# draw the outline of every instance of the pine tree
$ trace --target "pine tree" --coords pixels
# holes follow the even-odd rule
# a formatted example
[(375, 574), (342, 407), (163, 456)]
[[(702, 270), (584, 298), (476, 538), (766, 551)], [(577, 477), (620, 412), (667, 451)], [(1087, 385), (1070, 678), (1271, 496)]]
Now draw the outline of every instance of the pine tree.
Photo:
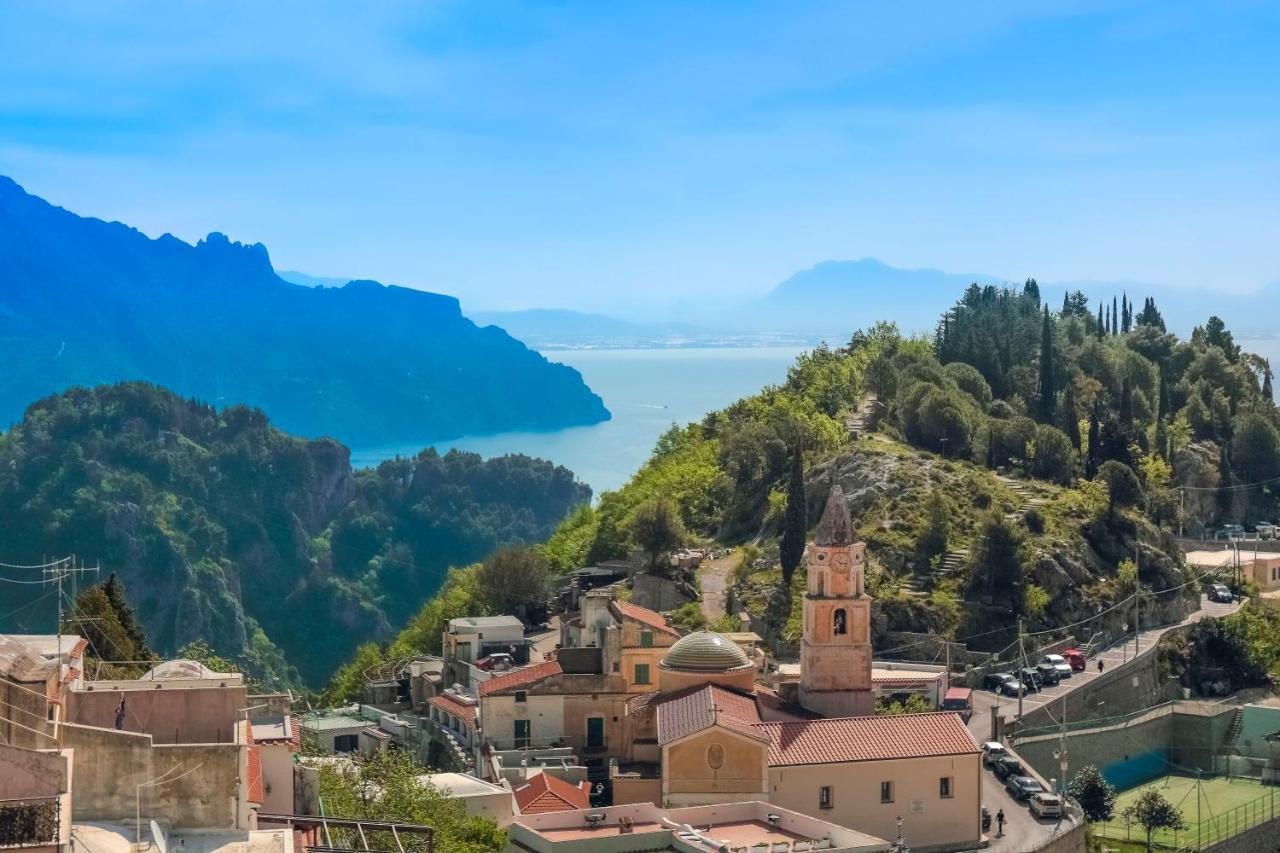
[(783, 533), (780, 549), (780, 559), (784, 581), (788, 586), (803, 557), (807, 530), (807, 517), (803, 465), (803, 453), (800, 443), (796, 441), (793, 448), (791, 473), (789, 479)]
[(1053, 419), (1055, 398), (1054, 377), (1053, 328), (1047, 305), (1043, 311), (1040, 356), (1040, 420), (1045, 423), (1052, 423)]
[(1036, 303), (1040, 303), (1040, 293), (1037, 281), (1033, 278), (1028, 278), (1024, 284), (1023, 296), (1033, 299)]

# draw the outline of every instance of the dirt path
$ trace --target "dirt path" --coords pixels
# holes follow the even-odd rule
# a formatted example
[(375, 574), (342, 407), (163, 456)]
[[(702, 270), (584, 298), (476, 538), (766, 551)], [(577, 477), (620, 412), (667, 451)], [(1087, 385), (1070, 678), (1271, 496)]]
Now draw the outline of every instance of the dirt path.
[(701, 593), (701, 607), (703, 615), (710, 623), (726, 614), (726, 591), (729, 575), (741, 557), (738, 553), (732, 552), (720, 558), (704, 561), (699, 568), (699, 578)]

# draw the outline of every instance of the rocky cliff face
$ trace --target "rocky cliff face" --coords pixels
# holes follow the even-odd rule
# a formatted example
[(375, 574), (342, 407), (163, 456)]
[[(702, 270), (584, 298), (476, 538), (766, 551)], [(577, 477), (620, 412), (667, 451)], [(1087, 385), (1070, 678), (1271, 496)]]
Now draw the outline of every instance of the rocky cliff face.
[[(986, 470), (876, 438), (819, 464), (807, 474), (806, 497), (810, 521), (815, 521), (832, 484), (843, 488), (858, 535), (867, 542), (872, 565), (873, 623), (877, 640), (890, 631), (937, 633), (952, 629), (959, 635), (983, 633), (1005, 625), (1008, 636), (998, 633), (971, 641), (974, 649), (1001, 649), (1013, 635), (1017, 617), (1005, 600), (969, 591), (968, 579), (975, 568), (972, 552), (984, 515), (1005, 514), (1022, 539), (1019, 553), (1025, 580), (1045, 590), (1048, 606), (1026, 622), (1032, 632), (1089, 620), (1080, 629), (1083, 641), (1093, 630), (1119, 636), (1136, 621), (1131, 605), (1098, 615), (1131, 594), (1117, 579), (1117, 566), (1123, 559), (1136, 559), (1144, 590), (1141, 621), (1149, 625), (1177, 622), (1194, 608), (1200, 592), (1195, 588), (1175, 589), (1186, 583), (1179, 550), (1171, 538), (1144, 520), (1104, 512), (1100, 506), (1088, 507), (1082, 494), (1040, 482), (1016, 484), (1018, 491)], [(945, 496), (950, 526), (948, 546), (954, 557), (937, 566), (921, 564), (914, 547), (926, 517), (926, 504), (935, 492)], [(742, 598), (761, 600), (760, 614), (770, 632), (780, 634), (791, 610), (786, 596), (765, 600), (744, 589)]]
[(261, 406), (286, 430), (304, 436), (328, 435), (364, 445), (449, 438), (464, 434), (523, 429), (551, 429), (606, 420), (610, 413), (573, 368), (548, 361), (496, 327), (480, 328), (464, 317), (454, 297), (361, 280), (338, 287), (301, 287), (276, 276), (264, 245), (235, 243), (219, 232), (192, 246), (167, 234), (155, 240), (125, 225), (80, 217), (28, 194), (10, 179), (0, 177), (0, 308), (4, 333), (0, 337), (0, 420), (15, 422), (30, 401), (69, 387), (143, 378), (199, 399)]

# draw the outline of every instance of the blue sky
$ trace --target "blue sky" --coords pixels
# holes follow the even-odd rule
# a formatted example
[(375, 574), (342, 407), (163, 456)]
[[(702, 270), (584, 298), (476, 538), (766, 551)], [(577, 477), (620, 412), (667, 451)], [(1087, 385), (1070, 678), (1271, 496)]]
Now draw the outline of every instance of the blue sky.
[(0, 173), (73, 210), (195, 240), (212, 230), (268, 245), (277, 267), (328, 276), (359, 276), (457, 294), (472, 307), (559, 306), (619, 310), (754, 294), (823, 259), (874, 256), (896, 265), (1054, 280), (1123, 279), (1241, 290), (1280, 280), (1280, 12), (1275, 4), (1150, 2), (816, 3), (494, 2), (464, 3), (10, 3), (0, 9)]

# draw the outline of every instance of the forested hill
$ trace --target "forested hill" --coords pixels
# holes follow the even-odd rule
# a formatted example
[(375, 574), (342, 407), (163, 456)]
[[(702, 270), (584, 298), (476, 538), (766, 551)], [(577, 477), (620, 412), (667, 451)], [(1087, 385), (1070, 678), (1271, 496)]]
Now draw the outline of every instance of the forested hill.
[[(1018, 620), (1045, 636), (1068, 624), (1117, 635), (1134, 622), (1132, 601), (1142, 590), (1142, 620), (1178, 621), (1194, 606), (1199, 588), (1172, 535), (1181, 529), (1197, 534), (1224, 523), (1274, 521), (1280, 511), (1280, 415), (1272, 399), (1272, 370), (1266, 361), (1242, 350), (1220, 319), (1211, 316), (1184, 341), (1169, 333), (1155, 301), (1106, 300), (1096, 307), (1077, 291), (1047, 305), (1033, 280), (1018, 288), (969, 286), (939, 319), (935, 335), (904, 338), (891, 323), (852, 333), (848, 345), (803, 353), (781, 383), (662, 436), (648, 462), (621, 488), (571, 515), (536, 552), (555, 569), (568, 570), (657, 542), (712, 542), (740, 547), (742, 562), (731, 578), (735, 593), (773, 641), (797, 642), (801, 544), (832, 483), (842, 484), (870, 557), (868, 576), (877, 644), (891, 631), (921, 631), (968, 639), (977, 648), (999, 650), (1010, 643)], [(388, 650), (361, 649), (363, 665), (431, 646), (444, 619), (500, 606), (479, 575), (485, 566), (458, 570)], [(852, 438), (844, 420), (861, 406), (868, 420)], [(334, 684), (334, 696), (353, 696), (349, 677)]]
[[(386, 639), (439, 588), (449, 566), (470, 563), (505, 545), (541, 540), (575, 507), (590, 500), (590, 490), (564, 468), (520, 455), (484, 460), (473, 454), (427, 450), (415, 458), (390, 460), (373, 470), (352, 471), (347, 448), (332, 439), (303, 440), (272, 427), (261, 410), (240, 406), (218, 409), (141, 382), (87, 389), (77, 388), (32, 404), (21, 423), (0, 438), (0, 554), (7, 563), (37, 563), (42, 555), (74, 554), (120, 576), (155, 650), (167, 654), (197, 639), (269, 680), (319, 684), (364, 641)], [(1, 631), (52, 630), (56, 610), (47, 588), (6, 584)]]
[(0, 374), (0, 423), (13, 423), (30, 401), (71, 386), (142, 379), (219, 404), (245, 403), (263, 408), (287, 431), (306, 436), (328, 435), (359, 444), (402, 442), (517, 429), (547, 429), (598, 422), (610, 414), (573, 368), (551, 362), (496, 327), (480, 328), (464, 317), (453, 297), (357, 280), (340, 287), (303, 287), (283, 281), (274, 273), (265, 246), (237, 244), (216, 233), (194, 246), (166, 234), (154, 240), (125, 225), (80, 217), (28, 194), (8, 178), (0, 177)]

